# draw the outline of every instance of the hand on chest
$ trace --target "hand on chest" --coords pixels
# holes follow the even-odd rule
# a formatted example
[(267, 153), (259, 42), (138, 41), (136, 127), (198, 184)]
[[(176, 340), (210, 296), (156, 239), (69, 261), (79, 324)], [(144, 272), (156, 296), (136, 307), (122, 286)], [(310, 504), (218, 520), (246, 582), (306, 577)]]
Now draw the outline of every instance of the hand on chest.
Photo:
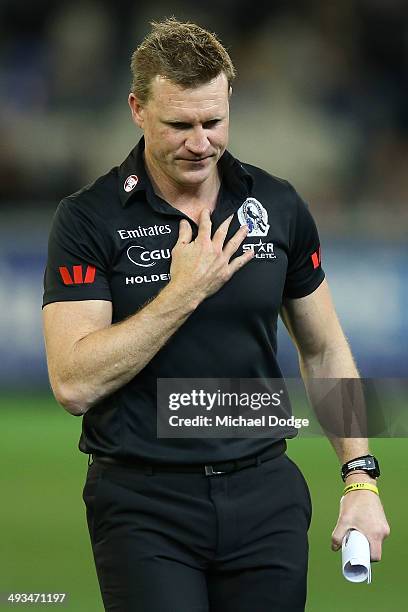
[[(120, 317), (131, 314), (156, 295), (171, 279), (171, 255), (178, 238), (180, 217), (168, 217), (149, 225), (137, 225), (124, 227), (115, 231), (115, 256), (111, 274), (111, 287), (114, 303)], [(248, 250), (254, 250), (254, 258), (228, 281), (218, 294), (211, 297), (209, 301), (222, 311), (227, 307), (236, 307), (238, 302), (242, 308), (275, 308), (281, 299), (287, 264), (287, 257), (281, 241), (272, 240), (269, 221), (260, 215), (257, 223), (248, 224), (249, 232), (243, 243), (236, 252), (235, 256), (241, 255)], [(227, 242), (245, 222), (246, 217), (238, 211), (231, 223), (226, 240)], [(212, 235), (224, 218), (216, 214), (213, 217)], [(197, 235), (198, 228), (193, 224), (193, 241)], [(256, 221), (257, 215), (255, 208), (251, 215)]]

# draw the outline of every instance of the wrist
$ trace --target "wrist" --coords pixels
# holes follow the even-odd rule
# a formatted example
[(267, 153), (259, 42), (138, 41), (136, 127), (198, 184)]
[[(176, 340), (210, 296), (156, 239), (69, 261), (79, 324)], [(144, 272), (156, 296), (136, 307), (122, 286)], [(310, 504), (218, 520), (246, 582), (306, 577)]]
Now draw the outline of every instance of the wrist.
[(368, 454), (359, 457), (353, 458), (347, 461), (342, 465), (341, 470), (341, 476), (344, 482), (346, 482), (346, 478), (354, 474), (366, 474), (369, 478), (374, 479), (380, 476), (380, 470), (378, 460), (372, 455)]
[(351, 483), (345, 486), (343, 493), (343, 499), (347, 495), (353, 493), (365, 491), (367, 493), (373, 493), (379, 496), (379, 492), (378, 488), (375, 484), (364, 482), (359, 482), (357, 483)]
[(195, 311), (199, 304), (203, 301), (204, 297), (201, 298), (191, 292), (187, 291), (185, 287), (181, 287), (176, 281), (170, 281), (163, 289), (158, 296), (167, 301), (176, 309), (180, 309), (188, 315)]
[(351, 484), (358, 482), (364, 482), (376, 485), (377, 481), (377, 479), (370, 476), (370, 475), (363, 471), (354, 471), (346, 476), (344, 481), (346, 485)]

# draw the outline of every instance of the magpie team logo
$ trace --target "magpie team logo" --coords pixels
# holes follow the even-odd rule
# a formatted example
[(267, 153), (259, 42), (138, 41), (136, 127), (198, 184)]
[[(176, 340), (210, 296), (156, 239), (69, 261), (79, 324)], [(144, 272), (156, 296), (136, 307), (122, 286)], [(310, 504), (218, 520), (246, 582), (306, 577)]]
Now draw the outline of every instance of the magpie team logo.
[(268, 223), (268, 214), (266, 210), (258, 200), (252, 197), (246, 199), (238, 211), (238, 218), (241, 226), (248, 225), (248, 236), (266, 236), (269, 230), (270, 226)]
[(126, 192), (130, 192), (135, 188), (137, 184), (139, 179), (136, 175), (129, 175), (126, 179), (124, 183), (124, 189)]

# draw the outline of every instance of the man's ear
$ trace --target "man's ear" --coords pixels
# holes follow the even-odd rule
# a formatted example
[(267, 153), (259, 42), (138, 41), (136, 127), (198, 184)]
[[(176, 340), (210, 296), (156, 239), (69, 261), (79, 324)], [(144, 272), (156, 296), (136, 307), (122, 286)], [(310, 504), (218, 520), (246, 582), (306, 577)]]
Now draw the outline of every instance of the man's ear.
[(132, 118), (134, 122), (139, 128), (143, 129), (144, 125), (144, 107), (135, 95), (131, 92), (128, 97), (128, 102), (131, 112)]
[(231, 98), (232, 94), (232, 87), (231, 85), (229, 86), (228, 97)]

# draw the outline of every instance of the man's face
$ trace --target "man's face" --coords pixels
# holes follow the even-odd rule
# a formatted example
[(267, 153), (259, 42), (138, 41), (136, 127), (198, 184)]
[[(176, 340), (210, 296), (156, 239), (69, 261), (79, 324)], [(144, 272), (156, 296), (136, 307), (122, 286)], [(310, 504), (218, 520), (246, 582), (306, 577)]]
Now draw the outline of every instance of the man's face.
[(216, 78), (201, 86), (190, 89), (181, 88), (164, 77), (156, 76), (152, 81), (150, 98), (144, 106), (140, 105), (134, 95), (130, 94), (129, 101), (134, 121), (143, 129), (145, 138), (145, 156), (150, 168), (166, 176), (172, 182), (184, 187), (194, 187), (204, 182), (216, 172), (216, 165), (226, 148), (228, 141), (229, 113), (229, 96), (228, 83), (225, 74), (221, 73)]

